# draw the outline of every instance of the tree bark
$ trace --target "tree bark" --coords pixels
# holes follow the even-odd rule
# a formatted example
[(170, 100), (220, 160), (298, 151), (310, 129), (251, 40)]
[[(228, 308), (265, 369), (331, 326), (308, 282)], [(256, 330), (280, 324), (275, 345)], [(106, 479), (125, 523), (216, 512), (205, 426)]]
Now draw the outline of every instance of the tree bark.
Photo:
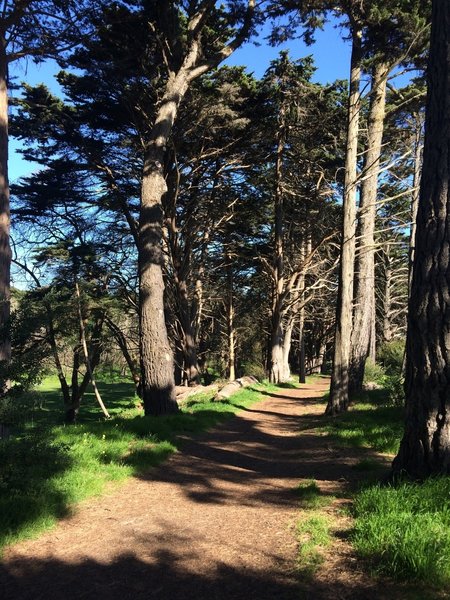
[[(9, 330), (10, 310), (10, 281), (11, 259), (10, 234), (10, 201), (8, 171), (8, 90), (7, 85), (8, 65), (4, 32), (1, 32), (0, 37), (0, 362), (7, 365), (11, 358), (11, 343)], [(0, 386), (4, 391), (8, 385), (7, 381), (1, 381)]]
[(368, 135), (360, 203), (359, 238), (355, 269), (355, 289), (353, 323), (351, 346), (352, 350), (349, 383), (349, 393), (359, 392), (362, 388), (365, 364), (370, 351), (373, 333), (373, 325), (375, 301), (375, 243), (374, 239), (378, 182), (385, 110), (387, 76), (390, 68), (385, 64), (381, 62), (375, 65), (373, 71), (370, 104), (368, 120)]
[(281, 106), (279, 118), (280, 124), (277, 133), (277, 149), (275, 171), (274, 217), (274, 250), (275, 254), (273, 272), (273, 288), (272, 319), (270, 354), (270, 371), (269, 378), (271, 383), (279, 383), (283, 381), (283, 343), (284, 335), (282, 318), (283, 314), (284, 292), (284, 249), (283, 245), (284, 223), (284, 203), (282, 183), (283, 169), (283, 157), (285, 145), (285, 138), (284, 107)]
[(138, 246), (139, 287), (140, 347), (140, 354), (143, 404), (146, 415), (160, 415), (178, 412), (175, 389), (173, 355), (168, 339), (164, 313), (164, 295), (162, 233), (163, 214), (162, 199), (167, 190), (164, 174), (164, 162), (166, 147), (180, 103), (188, 88), (188, 80), (186, 75), (181, 73), (169, 79), (146, 149), (142, 180)]
[(418, 209), (415, 251), (416, 259), (414, 264), (408, 318), (405, 391), (406, 397), (406, 416), (405, 429), (399, 452), (393, 463), (393, 475), (404, 473), (414, 478), (422, 478), (434, 474), (450, 474), (450, 296), (449, 292), (450, 272), (450, 191), (449, 187), (450, 165), (450, 3), (439, 0), (433, 0), (431, 42), (428, 69), (428, 88), (423, 159), (423, 168)]
[(235, 365), (236, 361), (236, 333), (234, 323), (234, 315), (235, 311), (234, 306), (234, 283), (232, 259), (231, 253), (227, 252), (226, 255), (227, 290), (226, 313), (227, 311), (227, 329), (228, 351), (228, 366), (227, 373), (229, 381), (234, 381), (236, 377)]
[(347, 146), (346, 155), (343, 207), (343, 224), (336, 319), (336, 324), (333, 363), (330, 396), (326, 410), (327, 414), (333, 415), (347, 409), (349, 401), (348, 390), (351, 347), (352, 315), (356, 220), (357, 160), (357, 151), (359, 127), (361, 63), (362, 58), (361, 37), (361, 30), (354, 28), (353, 35), (351, 62), (350, 89), (348, 108)]
[(384, 269), (383, 278), (383, 288), (382, 308), (383, 312), (382, 317), (383, 318), (382, 333), (383, 343), (387, 343), (391, 341), (392, 337), (391, 312), (392, 312), (391, 306), (392, 300), (392, 262), (390, 246), (388, 241), (383, 248), (383, 271)]

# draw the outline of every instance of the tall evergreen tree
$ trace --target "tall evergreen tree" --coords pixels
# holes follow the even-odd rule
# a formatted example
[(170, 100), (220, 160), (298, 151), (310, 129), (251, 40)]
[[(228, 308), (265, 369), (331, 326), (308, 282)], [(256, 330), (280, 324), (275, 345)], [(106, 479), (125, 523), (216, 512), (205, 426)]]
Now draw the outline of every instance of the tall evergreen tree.
[(419, 478), (438, 473), (450, 474), (450, 320), (449, 316), (450, 244), (449, 210), (450, 202), (449, 184), (450, 113), (450, 3), (439, 0), (433, 0), (431, 43), (427, 77), (428, 87), (422, 176), (418, 209), (415, 251), (416, 255), (413, 271), (411, 295), (409, 300), (405, 391), (406, 397), (406, 417), (405, 430), (398, 454), (393, 463), (393, 474), (405, 473), (414, 478)]

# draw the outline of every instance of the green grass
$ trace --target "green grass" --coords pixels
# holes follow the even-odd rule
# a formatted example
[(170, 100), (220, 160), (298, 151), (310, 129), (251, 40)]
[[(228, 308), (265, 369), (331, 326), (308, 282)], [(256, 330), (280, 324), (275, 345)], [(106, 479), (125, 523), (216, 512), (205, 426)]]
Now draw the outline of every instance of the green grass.
[(321, 513), (321, 509), (329, 505), (335, 500), (335, 496), (327, 495), (322, 492), (314, 479), (300, 483), (296, 490), (299, 501), (300, 507), (303, 511), (297, 523), (297, 536), (299, 547), (297, 562), (299, 570), (303, 576), (310, 577), (316, 572), (324, 560), (323, 553), (323, 549), (330, 545), (332, 540), (332, 536), (330, 532), (330, 517)]
[(369, 560), (377, 572), (390, 575), (400, 579), (416, 580), (444, 587), (450, 585), (450, 477), (430, 479), (421, 484), (408, 482), (404, 482), (395, 486), (372, 486), (360, 492), (355, 499), (354, 512), (356, 519), (352, 540), (359, 555)]
[(323, 493), (318, 486), (314, 479), (308, 481), (300, 484), (295, 491), (299, 499), (300, 506), (302, 509), (309, 510), (322, 508), (329, 505), (335, 500), (335, 496)]
[(387, 397), (383, 389), (364, 393), (347, 412), (327, 420), (324, 430), (337, 441), (349, 446), (371, 448), (377, 451), (392, 454), (397, 452), (403, 429), (403, 408), (394, 406), (386, 406)]
[[(365, 559), (374, 572), (403, 580), (413, 581), (443, 589), (450, 584), (450, 477), (427, 480), (423, 483), (403, 482), (390, 486), (384, 486), (373, 482), (374, 478), (379, 478), (384, 467), (373, 457), (364, 457), (355, 466), (365, 481), (365, 487), (355, 494), (353, 514), (355, 522), (351, 540), (358, 554)], [(348, 412), (327, 420), (324, 430), (341, 444), (393, 454), (397, 452), (403, 431), (403, 408), (389, 405), (388, 391), (382, 389), (368, 392), (360, 396)]]
[(297, 535), (299, 544), (298, 563), (298, 568), (303, 575), (312, 576), (318, 569), (324, 560), (323, 553), (323, 549), (331, 544), (332, 538), (330, 531), (330, 521), (328, 517), (319, 513), (315, 513), (299, 520), (297, 524)]
[(48, 378), (40, 388), (37, 402), (35, 393), (27, 408), (27, 420), (9, 439), (0, 441), (0, 547), (27, 537), (32, 537), (55, 524), (58, 519), (70, 513), (76, 503), (85, 498), (101, 494), (107, 485), (141, 473), (158, 464), (182, 444), (178, 436), (202, 431), (220, 422), (256, 401), (260, 396), (259, 391), (244, 389), (225, 402), (213, 402), (211, 396), (190, 397), (179, 414), (156, 418), (143, 416), (137, 406), (133, 385), (128, 383), (98, 384), (112, 418), (106, 422), (101, 416), (92, 393), (87, 394), (80, 411), (79, 424), (68, 426), (63, 423), (63, 403), (58, 390), (56, 378)]

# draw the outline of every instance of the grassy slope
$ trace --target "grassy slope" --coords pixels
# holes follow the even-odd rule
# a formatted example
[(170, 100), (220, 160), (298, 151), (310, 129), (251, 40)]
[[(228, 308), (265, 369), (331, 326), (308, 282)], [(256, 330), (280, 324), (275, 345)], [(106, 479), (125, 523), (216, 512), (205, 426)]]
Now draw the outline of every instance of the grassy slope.
[(242, 407), (248, 406), (259, 398), (259, 391), (246, 389), (239, 392), (226, 402), (212, 402), (210, 397), (204, 395), (189, 398), (180, 414), (166, 417), (144, 417), (139, 409), (132, 384), (124, 383), (98, 384), (112, 417), (108, 422), (102, 419), (92, 393), (86, 395), (77, 425), (67, 426), (62, 423), (62, 404), (56, 378), (48, 378), (41, 387), (38, 395), (33, 394), (28, 407), (26, 423), (7, 440), (0, 441), (0, 548), (24, 538), (33, 536), (54, 525), (57, 519), (69, 514), (75, 504), (85, 498), (102, 493), (108, 483), (121, 481), (130, 476), (139, 474), (162, 461), (180, 445), (177, 435), (202, 431), (234, 414)]
[[(352, 536), (352, 541), (359, 555), (366, 559), (374, 571), (401, 579), (422, 582), (444, 590), (450, 585), (450, 477), (433, 478), (423, 483), (404, 481), (394, 485), (373, 483), (374, 473), (377, 478), (377, 463), (372, 459), (363, 459), (359, 465), (364, 483), (354, 499), (355, 526)], [(348, 412), (328, 421), (323, 429), (339, 443), (356, 447), (365, 447), (393, 455), (397, 452), (403, 430), (403, 408), (387, 405), (387, 394), (383, 389), (366, 393), (359, 397)]]

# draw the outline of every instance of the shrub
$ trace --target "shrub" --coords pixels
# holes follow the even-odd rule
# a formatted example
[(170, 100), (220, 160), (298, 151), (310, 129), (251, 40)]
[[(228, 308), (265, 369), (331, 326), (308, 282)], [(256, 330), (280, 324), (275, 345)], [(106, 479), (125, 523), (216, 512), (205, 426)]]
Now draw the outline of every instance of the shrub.
[(402, 370), (405, 347), (405, 342), (402, 340), (394, 340), (384, 344), (379, 349), (377, 355), (377, 359), (381, 364), (388, 375), (400, 374)]
[(404, 379), (401, 374), (394, 374), (386, 377), (386, 381), (384, 386), (388, 394), (389, 405), (401, 407), (404, 405), (405, 398), (404, 393)]
[(366, 362), (364, 374), (364, 382), (366, 383), (370, 382), (374, 382), (380, 385), (384, 386), (386, 376), (384, 370), (382, 366), (373, 362), (372, 360), (368, 359)]

